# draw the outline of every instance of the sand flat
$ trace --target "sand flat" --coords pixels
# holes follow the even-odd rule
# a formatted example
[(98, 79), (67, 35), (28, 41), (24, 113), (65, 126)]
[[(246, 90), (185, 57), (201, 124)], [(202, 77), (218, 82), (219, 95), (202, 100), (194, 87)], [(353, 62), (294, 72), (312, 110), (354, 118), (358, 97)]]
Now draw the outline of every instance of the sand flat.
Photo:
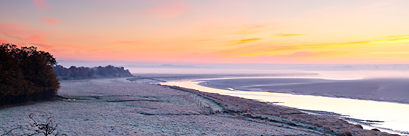
[(231, 88), (235, 90), (254, 91), (283, 93), (307, 95), (348, 98), (366, 100), (383, 101), (409, 104), (409, 90), (408, 92), (409, 82), (408, 78), (377, 78), (371, 79), (349, 80), (337, 80), (306, 78), (252, 78), (248, 79), (233, 79), (211, 80), (207, 80), (199, 85), (215, 88), (227, 90)]
[[(19, 126), (26, 130), (30, 128), (29, 123), (33, 123), (27, 116), (33, 112), (35, 119), (41, 122), (50, 117), (58, 126), (58, 132), (70, 135), (333, 135), (349, 131), (355, 134), (366, 134), (389, 135), (378, 131), (365, 130), (341, 120), (326, 116), (319, 116), (306, 114), (293, 109), (276, 106), (252, 100), (215, 94), (206, 93), (194, 90), (150, 84), (130, 82), (121, 77), (116, 79), (102, 79), (61, 81), (61, 88), (58, 94), (66, 98), (58, 101), (45, 102), (9, 108), (0, 110), (0, 125), (6, 130)], [(15, 130), (17, 134), (22, 132)]]
[(156, 85), (129, 82), (122, 79), (97, 79), (95, 80), (79, 80), (61, 81), (61, 88), (58, 94), (68, 99), (59, 101), (45, 102), (28, 105), (9, 108), (0, 110), (0, 125), (7, 130), (20, 125), (24, 128), (30, 128), (28, 124), (33, 122), (27, 117), (31, 113), (35, 114), (35, 119), (43, 122), (49, 116), (58, 126), (58, 132), (70, 135), (257, 135), (266, 134), (287, 135), (320, 134), (319, 132), (307, 131), (284, 127), (274, 127), (267, 123), (253, 121), (237, 116), (218, 114), (209, 114), (203, 107), (202, 99), (187, 92), (171, 89)]

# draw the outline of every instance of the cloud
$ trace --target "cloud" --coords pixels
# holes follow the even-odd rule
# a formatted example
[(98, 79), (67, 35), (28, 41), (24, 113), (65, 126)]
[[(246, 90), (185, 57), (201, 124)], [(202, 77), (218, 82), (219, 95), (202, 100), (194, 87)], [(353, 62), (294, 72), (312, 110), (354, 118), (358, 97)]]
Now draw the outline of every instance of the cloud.
[(8, 43), (8, 41), (6, 40), (0, 39), (0, 43)]
[(234, 44), (243, 44), (248, 42), (257, 41), (261, 40), (261, 38), (253, 38), (249, 39), (245, 39), (234, 41), (231, 42)]
[(81, 50), (77, 50), (76, 49), (75, 54), (79, 55), (83, 55), (83, 54)]
[(279, 34), (274, 36), (275, 37), (288, 37), (301, 36), (306, 35), (304, 34)]
[(23, 42), (36, 43), (40, 43), (45, 42), (45, 33), (35, 30), (32, 29), (25, 25), (19, 24), (0, 24), (0, 34), (2, 34), (11, 38), (13, 38), (19, 40)]
[(46, 17), (42, 17), (41, 20), (45, 22), (46, 23), (48, 24), (46, 25), (57, 25), (60, 21), (60, 19), (55, 19)]
[(383, 55), (386, 54), (384, 55), (397, 54), (409, 54), (409, 52), (405, 51), (407, 52), (371, 52), (364, 55), (379, 55), (379, 54)]
[(227, 56), (268, 56), (283, 55), (288, 54), (292, 52), (309, 51), (314, 52), (321, 52), (338, 50), (351, 50), (364, 49), (378, 47), (390, 46), (394, 43), (405, 43), (409, 42), (409, 35), (399, 35), (397, 36), (392, 36), (376, 37), (376, 39), (366, 40), (360, 41), (346, 42), (338, 43), (316, 44), (311, 44), (289, 45), (285, 46), (281, 45), (259, 45), (261, 44), (252, 45), (225, 50), (215, 53)]
[(58, 50), (56, 49), (52, 49), (50, 50), (56, 53), (61, 53), (66, 51), (66, 49), (60, 49)]
[(47, 0), (34, 0), (34, 3), (37, 7), (39, 12), (40, 11), (45, 11), (50, 9), (51, 7), (52, 6), (45, 1)]
[(311, 59), (318, 58), (322, 59), (323, 58), (327, 58), (333, 56), (348, 54), (350, 54), (354, 52), (338, 51), (331, 51), (315, 52), (311, 52), (305, 51), (303, 52), (294, 52), (296, 53), (286, 55), (282, 55), (282, 57), (289, 58), (296, 58)]
[(376, 37), (362, 38), (365, 39), (398, 39), (405, 38), (409, 38), (409, 35), (395, 35), (393, 36), (384, 36)]
[(363, 42), (366, 42), (375, 44), (392, 43), (398, 43), (409, 42), (409, 35), (398, 35), (394, 36), (387, 36), (379, 37), (375, 37), (374, 36), (375, 40), (369, 40)]
[(287, 55), (284, 56), (294, 58), (310, 57), (316, 55), (316, 53), (312, 52), (295, 52), (295, 53)]
[(45, 44), (37, 43), (29, 43), (32, 45), (38, 46), (47, 50), (48, 50), (54, 47), (54, 46), (49, 45)]
[(179, 1), (171, 1), (167, 0), (159, 4), (152, 8), (147, 10), (146, 13), (150, 14), (158, 18), (173, 18), (178, 17), (186, 13), (187, 11), (185, 4)]

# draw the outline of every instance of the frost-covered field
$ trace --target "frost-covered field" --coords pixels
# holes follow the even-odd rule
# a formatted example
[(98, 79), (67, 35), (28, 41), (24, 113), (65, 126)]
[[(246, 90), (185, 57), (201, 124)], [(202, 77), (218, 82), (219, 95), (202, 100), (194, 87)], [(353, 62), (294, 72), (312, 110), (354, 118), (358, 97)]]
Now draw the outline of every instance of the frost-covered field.
[[(62, 100), (49, 102), (45, 102), (3, 109), (0, 109), (0, 124), (3, 129), (9, 130), (21, 125), (26, 132), (30, 128), (29, 124), (33, 121), (27, 116), (33, 112), (35, 120), (41, 122), (45, 121), (49, 116), (58, 125), (57, 129), (59, 133), (71, 135), (225, 135), (259, 135), (263, 134), (290, 135), (302, 134), (315, 135), (319, 133), (313, 131), (295, 128), (287, 126), (282, 127), (269, 123), (265, 123), (227, 114), (210, 114), (203, 108), (203, 105), (212, 105), (212, 103), (191, 93), (165, 88), (161, 86), (148, 84), (130, 82), (122, 78), (115, 79), (74, 80), (66, 81), (61, 81), (61, 87), (58, 94), (66, 98)], [(21, 130), (15, 130), (15, 133), (22, 133)]]

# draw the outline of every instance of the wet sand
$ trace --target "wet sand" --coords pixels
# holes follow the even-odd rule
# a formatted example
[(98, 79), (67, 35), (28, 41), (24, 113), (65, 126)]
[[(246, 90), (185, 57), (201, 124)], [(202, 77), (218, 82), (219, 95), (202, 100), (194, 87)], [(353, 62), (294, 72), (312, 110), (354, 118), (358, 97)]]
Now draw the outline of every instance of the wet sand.
[(409, 79), (405, 78), (385, 78), (373, 79), (351, 80), (330, 80), (322, 79), (300, 78), (253, 78), (251, 79), (233, 79), (211, 80), (207, 80), (199, 84), (200, 85), (213, 88), (228, 90), (235, 89), (233, 90), (254, 91), (283, 93), (307, 95), (348, 98), (366, 100), (384, 101), (409, 104)]

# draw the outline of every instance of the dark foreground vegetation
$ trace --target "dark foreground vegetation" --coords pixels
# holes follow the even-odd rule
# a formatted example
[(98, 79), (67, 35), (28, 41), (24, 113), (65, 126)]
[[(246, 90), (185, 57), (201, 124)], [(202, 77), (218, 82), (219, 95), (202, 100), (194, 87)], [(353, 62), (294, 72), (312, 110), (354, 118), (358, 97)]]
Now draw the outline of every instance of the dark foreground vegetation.
[(87, 67), (79, 67), (71, 66), (70, 68), (66, 68), (60, 65), (55, 65), (57, 66), (53, 67), (54, 71), (58, 77), (58, 78), (63, 80), (78, 79), (88, 79), (92, 78), (111, 77), (133, 77), (133, 76), (128, 69), (124, 69), (124, 67), (117, 67), (110, 65), (104, 67), (100, 66), (91, 68)]
[(0, 49), (0, 105), (21, 103), (29, 101), (49, 100), (55, 97), (56, 93), (60, 86), (57, 77), (53, 71), (53, 66), (57, 63), (54, 57), (50, 53), (42, 51), (37, 51), (36, 47), (23, 47), (19, 48), (15, 45), (7, 44), (1, 44)]

